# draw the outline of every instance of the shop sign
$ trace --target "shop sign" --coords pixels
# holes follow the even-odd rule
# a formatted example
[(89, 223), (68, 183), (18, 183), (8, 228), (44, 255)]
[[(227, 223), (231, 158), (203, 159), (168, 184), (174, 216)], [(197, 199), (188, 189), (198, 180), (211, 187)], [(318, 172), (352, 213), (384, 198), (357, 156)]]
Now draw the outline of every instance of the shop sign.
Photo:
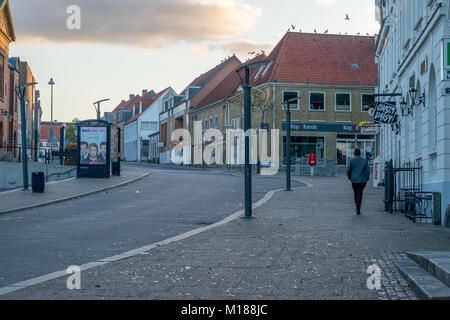
[[(332, 132), (359, 133), (359, 130), (357, 130), (356, 125), (334, 124), (309, 124), (295, 123), (291, 123), (291, 131), (298, 131), (321, 132)], [(283, 123), (282, 127), (283, 131), (286, 131), (286, 123)]]
[(378, 102), (375, 109), (374, 120), (377, 123), (391, 124), (395, 122), (397, 114), (396, 102)]

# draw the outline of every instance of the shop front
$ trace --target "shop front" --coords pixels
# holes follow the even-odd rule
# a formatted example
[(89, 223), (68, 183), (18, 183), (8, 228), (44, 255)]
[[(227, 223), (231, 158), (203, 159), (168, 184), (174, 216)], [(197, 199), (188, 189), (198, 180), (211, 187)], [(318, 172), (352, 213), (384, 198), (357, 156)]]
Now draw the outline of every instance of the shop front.
[[(376, 157), (377, 143), (377, 131), (367, 131), (352, 124), (328, 124), (324, 123), (316, 124), (291, 123), (291, 163), (295, 163), (296, 159), (301, 158), (306, 159), (310, 153), (315, 153), (318, 160), (325, 159), (336, 160), (338, 166), (345, 166), (354, 153), (355, 148), (360, 148), (363, 157), (367, 158), (370, 162)], [(283, 123), (283, 163), (285, 163), (286, 147), (286, 125)]]

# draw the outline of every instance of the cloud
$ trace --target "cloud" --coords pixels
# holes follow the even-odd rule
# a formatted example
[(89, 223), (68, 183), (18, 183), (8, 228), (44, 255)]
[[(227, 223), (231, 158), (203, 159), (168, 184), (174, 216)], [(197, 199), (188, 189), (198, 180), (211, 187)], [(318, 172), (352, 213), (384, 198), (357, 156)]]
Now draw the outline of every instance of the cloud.
[[(29, 41), (67, 43), (103, 43), (127, 45), (153, 49), (164, 47), (171, 43), (183, 41), (195, 44), (202, 41), (221, 41), (228, 40), (241, 36), (244, 32), (253, 28), (257, 19), (261, 14), (261, 10), (244, 3), (242, 0), (105, 0), (23, 0), (11, 2), (11, 6), (18, 42)], [(81, 8), (81, 30), (69, 30), (66, 26), (66, 22), (69, 16), (66, 12), (67, 8), (75, 3)]]
[(221, 43), (220, 45), (222, 49), (230, 53), (234, 53), (241, 56), (248, 56), (250, 52), (255, 52), (259, 53), (263, 49), (268, 55), (268, 51), (272, 48), (272, 45), (268, 44), (257, 43), (252, 41), (246, 40), (237, 40), (235, 41), (230, 41)]

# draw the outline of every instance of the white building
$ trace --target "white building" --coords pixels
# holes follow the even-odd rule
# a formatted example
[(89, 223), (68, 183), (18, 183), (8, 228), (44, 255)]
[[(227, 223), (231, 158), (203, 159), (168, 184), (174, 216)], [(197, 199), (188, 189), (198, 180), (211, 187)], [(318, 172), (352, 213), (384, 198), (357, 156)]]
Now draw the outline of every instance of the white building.
[(149, 135), (159, 132), (159, 116), (162, 111), (163, 103), (167, 95), (176, 95), (175, 91), (171, 88), (168, 88), (155, 95), (149, 100), (140, 100), (138, 105), (133, 108), (133, 116), (124, 126), (124, 156), (126, 161), (139, 161), (148, 160), (150, 155), (149, 140)]
[[(397, 102), (397, 112), (400, 122), (400, 131), (397, 135), (389, 125), (383, 125), (381, 132), (381, 153), (384, 162), (393, 159), (394, 163), (416, 163), (423, 166), (422, 177), (422, 191), (433, 192), (440, 192), (442, 196), (441, 218), (444, 225), (446, 208), (450, 203), (450, 37), (450, 0), (376, 0), (377, 18), (381, 26), (376, 46), (376, 57), (379, 68), (379, 93), (397, 93), (403, 96), (391, 98)], [(410, 88), (417, 89), (416, 102), (411, 115), (402, 115), (400, 105), (404, 98), (407, 106), (411, 106)], [(418, 98), (425, 95), (424, 105)]]

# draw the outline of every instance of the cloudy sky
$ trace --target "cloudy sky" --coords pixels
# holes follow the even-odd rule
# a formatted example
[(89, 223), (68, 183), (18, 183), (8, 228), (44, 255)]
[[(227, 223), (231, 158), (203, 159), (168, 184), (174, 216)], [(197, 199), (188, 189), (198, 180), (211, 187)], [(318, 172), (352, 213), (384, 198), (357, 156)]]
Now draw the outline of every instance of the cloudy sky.
[[(130, 93), (139, 94), (144, 89), (159, 91), (169, 86), (179, 93), (196, 77), (218, 64), (223, 58), (234, 53), (244, 62), (249, 51), (271, 50), (291, 25), (305, 32), (323, 32), (328, 29), (328, 33), (369, 34), (373, 35), (378, 32), (379, 26), (375, 21), (374, 0), (125, 0), (10, 0), (17, 41), (11, 45), (10, 56), (19, 56), (24, 61), (28, 61), (39, 84), (44, 120), (50, 120), (50, 89), (47, 83), (52, 76), (56, 82), (54, 94), (54, 120), (69, 121), (76, 117), (82, 119), (95, 118), (95, 110), (91, 102), (105, 98), (112, 99), (102, 105), (102, 111), (110, 111), (123, 99), (127, 99)], [(67, 29), (67, 21), (71, 15), (67, 9), (75, 4), (81, 9), (81, 30)], [(347, 13), (351, 21), (344, 20)]]

